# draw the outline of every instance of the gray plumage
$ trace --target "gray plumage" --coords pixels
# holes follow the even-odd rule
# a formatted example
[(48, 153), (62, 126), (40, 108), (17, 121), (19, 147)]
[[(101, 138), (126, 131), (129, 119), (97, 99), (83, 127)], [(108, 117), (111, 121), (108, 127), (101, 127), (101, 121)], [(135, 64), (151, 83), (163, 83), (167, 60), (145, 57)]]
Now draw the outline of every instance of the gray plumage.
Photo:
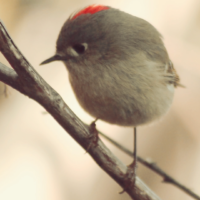
[[(100, 11), (94, 14), (83, 14), (74, 19), (73, 16), (68, 19), (63, 26), (59, 35), (57, 42), (56, 58), (63, 61), (67, 68), (69, 73), (69, 79), (77, 99), (81, 106), (92, 116), (110, 123), (125, 126), (136, 126), (148, 123), (159, 118), (167, 112), (172, 102), (174, 91), (174, 87), (178, 84), (179, 80), (167, 53), (160, 34), (151, 24), (144, 20), (113, 8), (106, 10)], [(52, 61), (48, 60), (42, 64)]]

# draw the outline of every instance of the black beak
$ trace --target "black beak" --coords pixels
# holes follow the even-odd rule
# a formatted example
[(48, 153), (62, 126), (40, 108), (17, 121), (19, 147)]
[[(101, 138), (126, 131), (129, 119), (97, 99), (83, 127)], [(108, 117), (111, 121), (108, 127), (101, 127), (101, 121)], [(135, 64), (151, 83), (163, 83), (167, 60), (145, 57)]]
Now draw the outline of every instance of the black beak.
[(57, 55), (55, 55), (51, 57), (41, 63), (40, 65), (43, 65), (49, 63), (53, 61), (60, 60), (64, 60), (61, 56)]

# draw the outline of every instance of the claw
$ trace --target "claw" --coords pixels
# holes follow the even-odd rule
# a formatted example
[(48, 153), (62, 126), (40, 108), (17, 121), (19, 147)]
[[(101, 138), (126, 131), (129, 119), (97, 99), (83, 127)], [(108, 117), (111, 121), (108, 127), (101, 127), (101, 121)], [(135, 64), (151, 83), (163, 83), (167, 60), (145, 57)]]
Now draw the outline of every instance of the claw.
[(93, 146), (97, 146), (98, 142), (98, 140), (99, 136), (98, 138), (98, 132), (96, 128), (96, 122), (98, 119), (99, 118), (95, 119), (91, 124), (90, 123), (89, 130), (91, 134), (88, 138), (90, 139), (90, 143), (87, 148), (86, 152), (88, 152), (91, 147)]

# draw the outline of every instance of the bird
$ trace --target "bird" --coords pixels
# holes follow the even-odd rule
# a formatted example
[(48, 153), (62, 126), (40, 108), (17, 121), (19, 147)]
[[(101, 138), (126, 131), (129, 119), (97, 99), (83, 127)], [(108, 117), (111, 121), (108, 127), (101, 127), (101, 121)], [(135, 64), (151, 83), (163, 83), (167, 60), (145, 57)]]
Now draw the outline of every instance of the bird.
[(135, 173), (137, 157), (136, 150), (136, 127), (143, 125), (148, 124), (159, 119), (166, 114), (172, 104), (174, 93), (174, 88), (181, 86), (179, 77), (170, 59), (164, 44), (162, 36), (155, 27), (145, 20), (122, 11), (118, 9), (103, 5), (90, 5), (71, 15), (69, 17), (61, 28), (56, 44), (56, 54), (41, 63), (42, 65), (55, 61), (62, 61), (67, 68), (70, 83), (77, 99), (83, 109), (95, 118), (94, 125), (97, 119), (113, 124), (123, 126), (134, 127), (134, 162), (129, 166), (133, 167)]

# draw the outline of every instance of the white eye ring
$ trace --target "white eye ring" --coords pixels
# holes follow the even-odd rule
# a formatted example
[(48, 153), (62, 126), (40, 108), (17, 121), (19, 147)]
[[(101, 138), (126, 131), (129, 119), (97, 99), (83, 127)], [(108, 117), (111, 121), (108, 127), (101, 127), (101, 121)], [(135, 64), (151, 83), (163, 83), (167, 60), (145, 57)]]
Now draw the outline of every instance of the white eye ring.
[[(78, 57), (80, 54), (83, 54), (76, 51), (74, 46), (71, 47), (68, 47), (67, 52), (68, 54), (74, 57)], [(84, 48), (83, 51), (86, 51), (88, 48), (88, 44), (86, 43), (82, 43), (80, 44), (76, 44), (81, 46), (81, 44)]]
[(82, 43), (82, 44), (85, 48), (86, 51), (88, 48), (88, 44), (86, 43)]
[(73, 49), (75, 48), (69, 47), (67, 48), (67, 52), (70, 56), (77, 57), (80, 55)]

